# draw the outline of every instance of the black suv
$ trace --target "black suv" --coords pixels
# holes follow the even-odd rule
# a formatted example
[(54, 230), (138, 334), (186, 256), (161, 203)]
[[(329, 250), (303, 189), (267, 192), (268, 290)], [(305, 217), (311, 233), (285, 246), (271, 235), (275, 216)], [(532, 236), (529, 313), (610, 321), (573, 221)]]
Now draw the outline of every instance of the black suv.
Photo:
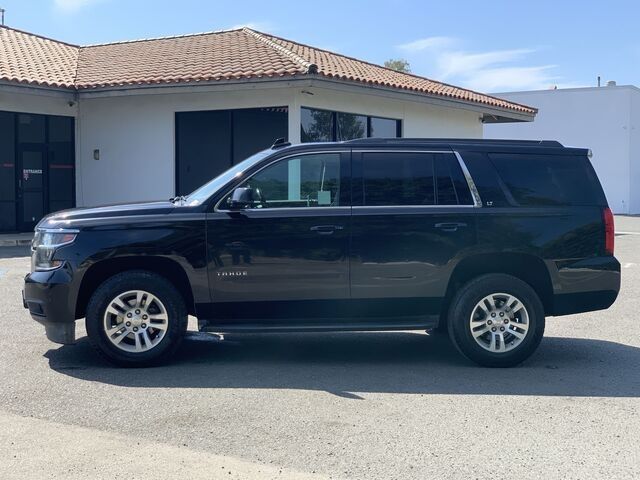
[(542, 339), (546, 318), (608, 308), (616, 299), (620, 284), (620, 265), (613, 255), (614, 231), (612, 214), (585, 149), (566, 148), (557, 142), (439, 139), (368, 139), (334, 143), (292, 145), (282, 142), (243, 161), (189, 195), (159, 202), (68, 210), (45, 217), (35, 229), (31, 273), (25, 277), (24, 304), (35, 320), (45, 325), (48, 339), (62, 344), (75, 342), (75, 320), (84, 317), (90, 341), (107, 359), (124, 366), (150, 365), (170, 357), (186, 334), (188, 314), (196, 316), (201, 332), (256, 332), (402, 330), (446, 331), (461, 354), (480, 364), (498, 367), (516, 365), (532, 354)]

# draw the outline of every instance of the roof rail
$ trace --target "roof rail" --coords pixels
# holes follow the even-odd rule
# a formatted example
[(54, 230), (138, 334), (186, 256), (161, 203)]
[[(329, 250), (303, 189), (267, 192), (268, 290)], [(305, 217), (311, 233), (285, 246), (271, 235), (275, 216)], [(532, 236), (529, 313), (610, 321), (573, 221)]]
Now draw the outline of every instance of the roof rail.
[(522, 140), (500, 139), (442, 138), (364, 138), (360, 139), (356, 139), (343, 142), (349, 144), (369, 144), (373, 143), (380, 144), (406, 144), (408, 143), (423, 144), (444, 143), (449, 144), (482, 144), (505, 145), (511, 145), (557, 147), (564, 147), (560, 142), (553, 140)]

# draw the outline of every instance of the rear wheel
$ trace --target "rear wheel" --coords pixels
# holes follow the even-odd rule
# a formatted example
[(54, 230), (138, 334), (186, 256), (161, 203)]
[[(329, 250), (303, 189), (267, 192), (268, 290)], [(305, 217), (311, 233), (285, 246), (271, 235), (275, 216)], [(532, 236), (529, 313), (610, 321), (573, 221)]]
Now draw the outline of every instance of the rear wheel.
[(480, 365), (492, 367), (507, 367), (519, 364), (531, 355), (539, 345), (544, 332), (545, 322), (543, 306), (535, 291), (526, 283), (512, 276), (501, 274), (489, 274), (477, 278), (464, 285), (457, 293), (452, 301), (448, 322), (449, 334), (454, 344), (463, 355)]
[(141, 271), (132, 271), (118, 274), (105, 281), (91, 297), (87, 309), (86, 326), (90, 341), (97, 350), (110, 361), (123, 366), (147, 366), (159, 363), (169, 358), (178, 347), (185, 333), (187, 324), (187, 314), (183, 299), (170, 282), (155, 273)]

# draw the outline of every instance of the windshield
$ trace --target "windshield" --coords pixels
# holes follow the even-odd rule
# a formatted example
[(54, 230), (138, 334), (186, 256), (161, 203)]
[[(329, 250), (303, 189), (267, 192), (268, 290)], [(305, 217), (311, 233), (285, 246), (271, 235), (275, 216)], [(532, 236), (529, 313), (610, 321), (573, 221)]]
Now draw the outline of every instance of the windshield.
[(259, 152), (251, 156), (229, 169), (194, 191), (185, 198), (185, 204), (191, 206), (196, 206), (202, 203), (222, 187), (231, 181), (235, 177), (240, 177), (243, 172), (273, 152), (270, 148)]

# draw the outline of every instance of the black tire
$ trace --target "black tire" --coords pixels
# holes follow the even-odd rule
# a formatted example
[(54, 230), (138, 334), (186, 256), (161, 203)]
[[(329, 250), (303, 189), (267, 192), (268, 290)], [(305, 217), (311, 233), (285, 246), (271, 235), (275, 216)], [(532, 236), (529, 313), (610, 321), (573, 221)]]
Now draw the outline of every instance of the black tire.
[[(456, 348), (467, 358), (480, 365), (490, 367), (507, 367), (516, 366), (532, 355), (539, 345), (543, 337), (545, 325), (544, 309), (539, 297), (530, 285), (515, 277), (503, 274), (488, 274), (473, 279), (460, 288), (453, 298), (449, 311), (448, 325), (449, 335)], [(478, 344), (472, 335), (469, 322), (476, 306), (484, 297), (498, 292), (512, 295), (518, 298), (527, 310), (529, 325), (527, 332), (521, 342), (511, 350), (497, 353), (487, 350)]]
[[(117, 274), (103, 282), (90, 298), (87, 308), (86, 321), (86, 329), (91, 343), (98, 353), (111, 362), (124, 367), (140, 367), (157, 365), (166, 361), (173, 355), (178, 348), (186, 332), (188, 319), (187, 312), (182, 296), (168, 280), (152, 272), (136, 270)], [(119, 295), (132, 290), (143, 290), (152, 294), (160, 300), (166, 309), (168, 321), (167, 329), (162, 338), (153, 348), (142, 352), (131, 352), (123, 351), (112, 343), (108, 338), (103, 325), (105, 312), (111, 301)]]

